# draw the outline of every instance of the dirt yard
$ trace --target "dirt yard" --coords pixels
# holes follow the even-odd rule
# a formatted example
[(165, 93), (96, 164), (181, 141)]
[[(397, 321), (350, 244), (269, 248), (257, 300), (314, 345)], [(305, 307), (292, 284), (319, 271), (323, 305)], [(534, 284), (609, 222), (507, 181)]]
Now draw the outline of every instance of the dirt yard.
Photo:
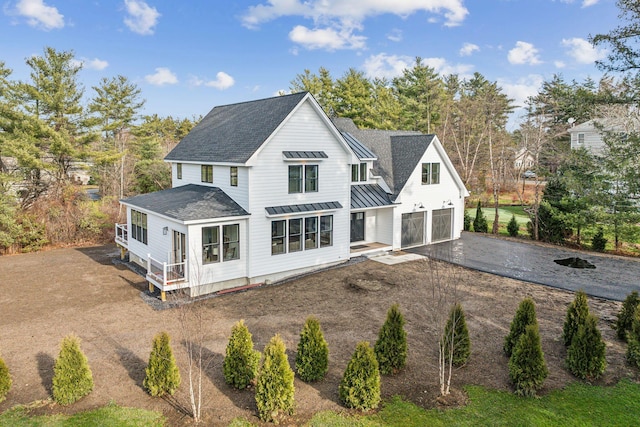
[[(39, 408), (38, 412), (74, 412), (100, 406), (112, 401), (122, 405), (152, 409), (165, 413), (171, 425), (188, 425), (189, 420), (180, 409), (181, 404), (188, 407), (186, 361), (179, 318), (180, 309), (154, 310), (140, 298), (147, 285), (143, 279), (123, 265), (112, 263), (117, 254), (114, 245), (74, 249), (58, 249), (40, 253), (0, 257), (0, 352), (12, 373), (14, 385), (0, 409), (49, 398), (54, 360), (62, 337), (72, 332), (79, 336), (93, 372), (95, 387), (91, 394), (69, 408), (63, 408), (51, 403)], [(345, 410), (338, 403), (338, 383), (357, 342), (364, 340), (374, 343), (389, 306), (397, 301), (407, 321), (409, 352), (406, 370), (393, 377), (382, 377), (382, 393), (385, 398), (398, 394), (425, 408), (435, 407), (438, 390), (436, 332), (432, 326), (433, 300), (430, 280), (433, 264), (426, 261), (416, 261), (390, 266), (368, 261), (311, 275), (286, 283), (203, 300), (194, 305), (204, 316), (206, 331), (204, 354), (210, 363), (206, 372), (204, 386), (204, 418), (207, 425), (227, 425), (235, 416), (257, 422), (253, 390), (236, 391), (224, 384), (222, 362), (232, 324), (243, 318), (253, 335), (256, 348), (261, 350), (274, 334), (279, 333), (286, 343), (290, 362), (293, 366), (299, 333), (307, 316), (314, 315), (319, 318), (330, 348), (330, 366), (326, 380), (310, 385), (295, 379), (297, 410), (289, 424), (301, 424), (319, 409)], [(520, 300), (529, 295), (536, 301), (543, 348), (550, 373), (542, 393), (561, 387), (574, 380), (563, 366), (565, 354), (561, 333), (566, 307), (573, 298), (571, 293), (438, 263), (438, 272), (453, 275), (458, 284), (458, 294), (465, 310), (472, 343), (472, 354), (468, 365), (454, 372), (453, 385), (458, 390), (467, 383), (510, 391), (506, 358), (502, 351), (502, 342)], [(174, 402), (149, 397), (141, 387), (153, 335), (162, 330), (169, 331), (184, 382)], [(599, 325), (607, 342), (608, 369), (597, 384), (613, 384), (623, 377), (638, 378), (638, 373), (624, 365), (624, 345), (616, 339), (612, 326), (621, 303), (589, 299), (590, 309), (600, 318)]]

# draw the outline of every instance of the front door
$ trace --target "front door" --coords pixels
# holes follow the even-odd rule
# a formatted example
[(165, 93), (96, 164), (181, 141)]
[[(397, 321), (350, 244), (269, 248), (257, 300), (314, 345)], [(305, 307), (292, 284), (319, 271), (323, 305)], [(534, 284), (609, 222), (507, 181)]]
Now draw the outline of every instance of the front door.
[(413, 213), (408, 213), (402, 214), (401, 233), (401, 246), (404, 247), (418, 246), (424, 244), (425, 212), (415, 212)]
[(350, 241), (352, 242), (365, 241), (365, 212), (356, 212), (351, 214), (351, 226)]
[[(182, 263), (186, 260), (186, 235), (175, 230), (173, 230), (172, 235), (172, 247), (171, 258), (173, 258), (169, 261), (173, 264)], [(179, 264), (181, 265), (175, 266), (174, 271), (180, 275), (184, 275), (184, 264)]]

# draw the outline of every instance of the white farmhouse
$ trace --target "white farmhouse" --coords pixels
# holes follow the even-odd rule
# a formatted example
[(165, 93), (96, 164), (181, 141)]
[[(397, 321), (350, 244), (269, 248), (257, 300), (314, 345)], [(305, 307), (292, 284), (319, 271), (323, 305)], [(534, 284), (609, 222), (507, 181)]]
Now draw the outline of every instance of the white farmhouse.
[(338, 119), (332, 122), (308, 92), (216, 107), (165, 157), (172, 170), (172, 188), (121, 200), (127, 211), (127, 224), (116, 224), (116, 242), (132, 261), (146, 268), (150, 290), (157, 288), (164, 300), (167, 291), (186, 288), (192, 296), (252, 286), (344, 262), (355, 256), (384, 252), (458, 238), (463, 225), (464, 200), (468, 193), (435, 135), (425, 135), (415, 132), (360, 130), (350, 120)]

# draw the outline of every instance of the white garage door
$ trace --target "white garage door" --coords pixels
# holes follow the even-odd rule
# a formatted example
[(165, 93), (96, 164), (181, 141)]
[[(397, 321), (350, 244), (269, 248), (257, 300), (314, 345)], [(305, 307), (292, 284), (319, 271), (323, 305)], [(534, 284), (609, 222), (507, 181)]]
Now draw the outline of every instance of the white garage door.
[(449, 240), (452, 238), (452, 227), (453, 209), (443, 209), (439, 210), (434, 210), (432, 214), (432, 232), (431, 241), (434, 242)]

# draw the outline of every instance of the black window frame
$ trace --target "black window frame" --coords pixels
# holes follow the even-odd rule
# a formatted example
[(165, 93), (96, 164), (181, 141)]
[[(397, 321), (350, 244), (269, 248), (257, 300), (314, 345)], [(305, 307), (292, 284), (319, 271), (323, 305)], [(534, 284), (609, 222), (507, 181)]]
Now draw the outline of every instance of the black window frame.
[[(288, 244), (288, 252), (298, 252), (303, 250), (302, 238), (303, 226), (303, 218), (293, 218), (288, 220), (288, 234), (287, 238)], [(292, 227), (292, 224), (298, 224), (296, 225)]]
[(230, 186), (237, 187), (238, 185), (238, 167), (236, 166), (231, 166), (230, 169)]
[(304, 249), (307, 250), (314, 249), (318, 248), (318, 216), (312, 216), (310, 217), (304, 217)]
[[(288, 170), (288, 193), (291, 194), (303, 193), (304, 175), (304, 170), (303, 165), (289, 165)], [(297, 176), (292, 176), (292, 171), (298, 171)]]
[(320, 216), (319, 223), (319, 228), (320, 238), (319, 240), (320, 244), (320, 248), (333, 246), (333, 215), (324, 215)]
[(182, 178), (182, 163), (177, 163), (176, 166), (176, 178), (179, 180), (183, 179)]
[(211, 165), (201, 165), (201, 182), (206, 183), (213, 183), (213, 166)]
[(316, 164), (309, 164), (304, 166), (304, 192), (319, 192), (319, 166)]
[(148, 231), (147, 214), (133, 209), (131, 209), (131, 235), (133, 239), (138, 241), (146, 245), (148, 244)]
[[(222, 226), (223, 255), (223, 261), (229, 261), (236, 260), (240, 259), (240, 233), (239, 224), (227, 224)], [(228, 233), (227, 230), (235, 229), (236, 240), (232, 240), (227, 236), (231, 233)]]
[[(201, 232), (202, 238), (202, 261), (203, 265), (205, 265), (219, 262), (221, 261), (220, 252), (220, 226), (212, 226), (210, 227), (203, 227)], [(211, 239), (205, 239), (205, 234), (210, 230), (212, 231), (210, 234)], [(208, 254), (210, 254), (210, 257), (216, 259), (206, 260), (204, 259), (209, 258)], [(215, 234), (215, 242), (213, 238)], [(216, 233), (213, 233), (214, 229)], [(206, 242), (205, 240), (211, 240)]]
[[(276, 255), (283, 254), (287, 252), (286, 243), (287, 228), (286, 220), (276, 220), (272, 221), (271, 242), (271, 255)], [(278, 229), (281, 228), (281, 230)]]

